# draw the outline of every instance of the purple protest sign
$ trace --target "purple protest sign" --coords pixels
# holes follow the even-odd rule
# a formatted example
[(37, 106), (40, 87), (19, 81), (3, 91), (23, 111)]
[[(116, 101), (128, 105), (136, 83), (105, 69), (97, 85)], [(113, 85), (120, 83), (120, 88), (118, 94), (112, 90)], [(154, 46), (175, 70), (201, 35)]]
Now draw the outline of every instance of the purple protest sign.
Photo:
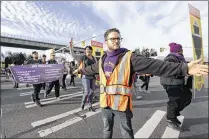
[(33, 84), (37, 84), (41, 83), (54, 81), (59, 79), (62, 78), (64, 70), (64, 65), (62, 64), (32, 64), (30, 65), (22, 65), (14, 66), (10, 67), (10, 69), (14, 78), (15, 81), (19, 83)]

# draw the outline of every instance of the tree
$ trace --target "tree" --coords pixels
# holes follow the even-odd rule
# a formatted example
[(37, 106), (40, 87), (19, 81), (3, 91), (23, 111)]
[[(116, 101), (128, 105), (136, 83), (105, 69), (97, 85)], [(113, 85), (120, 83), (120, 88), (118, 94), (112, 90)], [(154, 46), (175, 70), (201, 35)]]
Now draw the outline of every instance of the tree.
[(29, 54), (26, 59), (29, 60), (33, 59), (33, 58), (32, 54)]
[(133, 51), (136, 52), (138, 54), (140, 54), (140, 48), (137, 48)]
[(19, 53), (20, 52), (16, 52), (12, 53), (10, 50), (8, 53), (8, 58), (11, 59), (12, 63), (16, 61), (17, 64), (19, 65), (23, 64), (26, 59), (26, 54), (21, 52)]

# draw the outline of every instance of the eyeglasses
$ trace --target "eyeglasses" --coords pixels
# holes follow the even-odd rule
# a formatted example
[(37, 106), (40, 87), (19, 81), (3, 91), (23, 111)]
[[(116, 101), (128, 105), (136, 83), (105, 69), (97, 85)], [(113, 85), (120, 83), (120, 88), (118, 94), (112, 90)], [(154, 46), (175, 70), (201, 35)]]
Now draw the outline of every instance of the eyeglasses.
[(112, 40), (110, 41), (115, 42), (117, 40), (118, 41), (122, 41), (123, 38), (118, 38), (120, 37), (116, 38), (110, 38), (106, 40)]

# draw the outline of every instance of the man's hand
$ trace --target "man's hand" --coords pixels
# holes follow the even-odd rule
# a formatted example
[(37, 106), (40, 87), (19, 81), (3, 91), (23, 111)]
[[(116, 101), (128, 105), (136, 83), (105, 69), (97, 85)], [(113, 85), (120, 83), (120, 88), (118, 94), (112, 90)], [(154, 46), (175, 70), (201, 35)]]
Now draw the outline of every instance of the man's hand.
[(201, 76), (202, 75), (208, 75), (208, 65), (198, 64), (202, 61), (202, 57), (201, 59), (194, 61), (193, 61), (189, 63), (188, 64), (188, 74), (191, 75)]

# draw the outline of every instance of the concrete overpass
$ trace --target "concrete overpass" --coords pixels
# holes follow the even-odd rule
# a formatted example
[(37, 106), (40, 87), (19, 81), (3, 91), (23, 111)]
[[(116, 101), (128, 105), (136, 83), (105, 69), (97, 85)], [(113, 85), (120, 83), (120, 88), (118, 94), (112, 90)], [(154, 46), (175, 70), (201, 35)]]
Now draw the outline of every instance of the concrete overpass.
[[(31, 38), (27, 39), (21, 38), (17, 36), (4, 34), (3, 36), (1, 33), (1, 39), (0, 46), (10, 47), (17, 48), (31, 49), (38, 50), (47, 50), (53, 48), (56, 50), (60, 50), (58, 49), (62, 48), (67, 46), (63, 44), (56, 44), (52, 42), (45, 42), (38, 40), (33, 39)], [(84, 48), (78, 47), (73, 47), (73, 50), (76, 55), (79, 55), (84, 53)], [(68, 48), (67, 48), (62, 51), (71, 53), (70, 52)]]
[(1, 34), (1, 40), (0, 45), (3, 46), (18, 48), (32, 49), (41, 50), (46, 50), (52, 48), (56, 49), (57, 50), (61, 48), (66, 46), (67, 45), (55, 44), (48, 42), (43, 42), (36, 40), (32, 40), (32, 39), (30, 40), (19, 38), (16, 36), (2, 36)]

